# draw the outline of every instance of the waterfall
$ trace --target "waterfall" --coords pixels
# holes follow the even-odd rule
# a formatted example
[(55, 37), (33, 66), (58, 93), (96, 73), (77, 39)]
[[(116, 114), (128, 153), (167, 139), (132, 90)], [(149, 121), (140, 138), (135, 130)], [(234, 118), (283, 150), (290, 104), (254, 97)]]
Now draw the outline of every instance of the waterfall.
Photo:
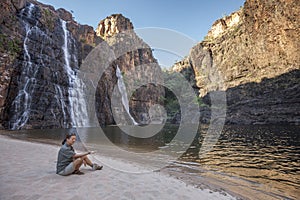
[[(22, 66), (22, 72), (20, 77), (18, 81), (20, 83), (20, 87), (18, 89), (18, 93), (14, 100), (12, 104), (12, 109), (14, 113), (12, 120), (9, 128), (14, 130), (19, 129), (24, 126), (27, 122), (29, 118), (31, 110), (30, 109), (32, 101), (32, 94), (34, 93), (36, 82), (36, 74), (38, 67), (32, 64), (31, 56), (28, 50), (27, 44), (29, 40), (29, 36), (34, 32), (38, 32), (40, 30), (36, 27), (37, 23), (32, 26), (27, 20), (23, 20), (25, 28), (25, 38), (23, 43), (24, 55)], [(24, 18), (31, 19), (33, 10), (35, 6), (30, 3), (28, 7), (24, 8), (21, 12), (22, 19)]]
[[(43, 120), (49, 121), (49, 126), (61, 126), (65, 128), (72, 126), (88, 126), (89, 122), (87, 115), (87, 108), (83, 94), (84, 86), (76, 76), (78, 67), (78, 55), (76, 41), (68, 31), (66, 27), (66, 22), (61, 19), (61, 34), (56, 35), (55, 40), (46, 33), (43, 25), (39, 21), (39, 15), (40, 11), (38, 7), (31, 3), (27, 3), (26, 7), (22, 9), (18, 15), (24, 27), (23, 54), (22, 65), (18, 66), (20, 75), (16, 78), (17, 88), (17, 92), (15, 97), (12, 101), (9, 118), (9, 129), (15, 130), (20, 129), (26, 125), (40, 125)], [(58, 57), (52, 57), (49, 53), (49, 46), (55, 48), (61, 47), (64, 55), (63, 64), (63, 70), (59, 70), (60, 62)], [(58, 60), (52, 67), (51, 62), (52, 59)], [(61, 77), (69, 77), (65, 80)], [(60, 36), (63, 39), (61, 44)]]
[[(69, 83), (69, 88), (68, 92), (69, 92), (68, 98), (70, 105), (69, 114), (70, 112), (70, 117), (72, 122), (72, 126), (81, 127), (85, 127), (89, 126), (89, 121), (87, 107), (86, 102), (84, 96), (84, 85), (82, 81), (76, 76), (76, 71), (71, 68), (70, 63), (70, 59), (71, 59), (69, 51), (69, 45), (74, 44), (74, 41), (72, 37), (67, 29), (66, 25), (66, 21), (62, 20), (61, 21), (62, 28), (64, 32), (64, 43), (63, 48), (65, 65), (64, 63), (64, 69), (67, 74)], [(73, 54), (73, 60), (75, 61), (76, 65), (78, 65), (77, 60), (76, 54), (77, 53)], [(78, 67), (79, 66), (74, 66), (74, 69)]]
[(64, 65), (64, 69), (67, 74), (69, 85), (69, 93), (68, 98), (70, 105), (70, 112), (69, 110), (71, 121), (72, 121), (72, 125), (75, 125), (74, 111), (73, 106), (73, 99), (70, 94), (72, 93), (72, 88), (74, 85), (74, 80), (76, 79), (75, 74), (71, 67), (70, 66), (70, 57), (68, 47), (68, 31), (66, 27), (66, 21), (62, 20), (61, 19), (61, 23), (64, 34), (64, 44), (62, 47), (64, 54), (64, 59), (65, 63)]
[(55, 97), (57, 101), (58, 102), (60, 103), (63, 116), (63, 126), (66, 127), (67, 125), (67, 120), (68, 120), (66, 111), (67, 107), (66, 102), (65, 104), (63, 92), (60, 86), (56, 84), (54, 85), (55, 87), (55, 93), (56, 93)]
[(127, 94), (126, 88), (125, 84), (123, 80), (123, 77), (120, 70), (118, 64), (116, 70), (116, 75), (118, 79), (117, 83), (120, 94), (121, 92), (122, 99), (122, 103), (127, 113), (132, 121), (134, 125), (138, 125), (138, 124), (135, 120), (131, 115), (129, 109), (129, 104)]

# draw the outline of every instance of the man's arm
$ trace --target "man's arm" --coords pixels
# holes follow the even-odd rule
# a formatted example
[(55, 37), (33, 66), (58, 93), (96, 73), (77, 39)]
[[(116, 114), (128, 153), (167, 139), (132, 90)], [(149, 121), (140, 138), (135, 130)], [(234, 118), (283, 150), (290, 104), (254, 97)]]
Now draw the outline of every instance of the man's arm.
[(91, 154), (91, 152), (87, 152), (85, 153), (75, 154), (73, 157), (73, 159), (75, 159), (86, 156), (87, 155)]

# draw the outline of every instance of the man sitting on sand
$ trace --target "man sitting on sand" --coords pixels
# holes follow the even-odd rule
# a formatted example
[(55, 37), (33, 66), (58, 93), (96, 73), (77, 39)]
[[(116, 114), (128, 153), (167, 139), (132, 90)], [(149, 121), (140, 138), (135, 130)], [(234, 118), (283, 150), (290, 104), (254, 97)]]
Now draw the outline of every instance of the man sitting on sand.
[(80, 175), (85, 174), (79, 170), (82, 164), (86, 165), (86, 164), (93, 168), (91, 169), (93, 170), (101, 170), (103, 166), (100, 166), (95, 163), (93, 164), (86, 155), (93, 153), (89, 152), (80, 154), (75, 153), (74, 148), (71, 146), (75, 143), (76, 139), (76, 133), (66, 134), (66, 138), (63, 142), (58, 154), (57, 167), (56, 173), (60, 175), (66, 176), (72, 174), (76, 174)]

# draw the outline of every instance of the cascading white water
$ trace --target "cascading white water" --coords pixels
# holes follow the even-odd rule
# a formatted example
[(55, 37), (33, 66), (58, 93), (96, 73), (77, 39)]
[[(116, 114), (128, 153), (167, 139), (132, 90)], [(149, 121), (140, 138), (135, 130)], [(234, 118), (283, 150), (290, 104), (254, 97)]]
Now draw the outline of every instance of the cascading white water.
[(123, 80), (123, 77), (120, 70), (118, 64), (116, 70), (116, 75), (118, 79), (117, 83), (120, 94), (121, 92), (122, 99), (122, 103), (127, 113), (132, 121), (134, 125), (138, 125), (138, 124), (135, 120), (130, 113), (129, 108), (129, 104), (127, 94), (126, 88), (125, 84)]
[[(65, 60), (64, 68), (67, 74), (68, 80), (70, 85), (69, 90), (69, 94), (71, 91), (71, 89), (74, 85), (74, 76), (75, 76), (74, 72), (70, 66), (70, 62), (69, 61), (70, 57), (68, 49), (68, 31), (66, 27), (66, 21), (62, 20), (61, 21), (62, 28), (64, 32), (64, 44), (62, 47), (64, 54), (64, 62)], [(70, 104), (70, 115), (72, 123), (72, 125), (75, 125), (73, 107), (72, 99), (71, 95), (68, 95), (69, 100)]]
[[(75, 71), (71, 68), (70, 63), (70, 59), (69, 48), (68, 46), (72, 40), (72, 38), (67, 29), (66, 25), (66, 21), (62, 20), (61, 19), (62, 28), (64, 32), (64, 46), (63, 44), (64, 57), (65, 63), (64, 68), (67, 74), (69, 83), (69, 88), (68, 92), (69, 92), (68, 98), (70, 105), (70, 110), (69, 110), (72, 123), (72, 126), (81, 127), (85, 127), (89, 126), (89, 121), (86, 102), (84, 98), (84, 85), (82, 81), (77, 77)], [(72, 55), (76, 57), (72, 58), (76, 61), (77, 59), (76, 54)]]
[(63, 114), (63, 125), (64, 127), (68, 125), (66, 124), (68, 117), (67, 119), (66, 109), (67, 111), (67, 106), (64, 100), (64, 97), (63, 92), (60, 86), (56, 84), (54, 85), (55, 87), (55, 93), (56, 93), (55, 97), (57, 101), (58, 102), (60, 103), (62, 112)]
[[(36, 81), (35, 77), (37, 69), (33, 66), (31, 61), (31, 57), (28, 50), (27, 43), (28, 43), (30, 34), (34, 31), (37, 31), (36, 24), (32, 26), (24, 20), (25, 30), (26, 33), (23, 45), (24, 51), (24, 59), (22, 68), (22, 72), (23, 76), (20, 77), (20, 82), (24, 82), (21, 84), (22, 88), (20, 88), (16, 97), (13, 102), (12, 106), (14, 111), (14, 116), (12, 117), (13, 121), (10, 125), (10, 128), (14, 130), (19, 129), (25, 125), (29, 118), (30, 114), (30, 107), (32, 99), (30, 95), (34, 92)], [(21, 16), (22, 15), (26, 14), (29, 19), (32, 17), (32, 12), (34, 8), (34, 4), (29, 4), (28, 8), (22, 10)], [(34, 76), (29, 77), (28, 74), (32, 74)]]
[[(20, 20), (22, 21), (24, 28), (23, 57), (22, 67), (20, 65), (20, 75), (17, 79), (18, 91), (11, 105), (11, 115), (9, 121), (9, 128), (15, 130), (19, 129), (25, 126), (32, 117), (33, 123), (37, 122), (46, 118), (49, 120), (49, 126), (53, 126), (53, 122), (58, 122), (61, 126), (66, 128), (71, 126), (84, 127), (89, 126), (89, 121), (87, 113), (87, 108), (83, 93), (84, 84), (77, 78), (75, 69), (78, 69), (78, 55), (76, 41), (68, 31), (66, 27), (66, 22), (61, 19), (62, 35), (56, 35), (63, 37), (63, 43), (62, 48), (64, 55), (64, 62), (63, 69), (68, 78), (67, 80), (60, 80), (65, 75), (60, 72), (54, 71), (55, 67), (50, 67), (49, 62), (51, 58), (46, 52), (49, 45), (59, 45), (59, 41), (53, 40), (44, 30), (39, 21), (39, 8), (32, 3), (28, 3), (26, 7), (19, 13)], [(52, 74), (46, 74), (47, 79), (43, 79), (45, 71)], [(68, 87), (65, 86), (64, 82), (68, 82)], [(37, 107), (37, 103), (42, 107)], [(43, 117), (43, 114), (48, 115)], [(42, 87), (47, 86), (46, 89)]]

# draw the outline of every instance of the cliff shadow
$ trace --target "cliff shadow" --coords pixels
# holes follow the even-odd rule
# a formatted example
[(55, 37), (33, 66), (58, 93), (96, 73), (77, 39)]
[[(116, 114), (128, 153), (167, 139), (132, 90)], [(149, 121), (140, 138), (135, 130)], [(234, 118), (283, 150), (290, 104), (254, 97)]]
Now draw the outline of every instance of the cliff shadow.
[[(242, 84), (238, 86), (230, 88), (226, 90), (227, 109), (226, 116), (226, 123), (229, 124), (293, 124), (300, 125), (300, 70), (293, 70), (273, 78), (264, 78), (259, 82), (253, 82)], [(210, 95), (214, 92), (211, 92), (202, 98), (207, 107), (201, 107), (201, 121), (205, 122), (209, 121), (209, 108), (211, 105)]]

